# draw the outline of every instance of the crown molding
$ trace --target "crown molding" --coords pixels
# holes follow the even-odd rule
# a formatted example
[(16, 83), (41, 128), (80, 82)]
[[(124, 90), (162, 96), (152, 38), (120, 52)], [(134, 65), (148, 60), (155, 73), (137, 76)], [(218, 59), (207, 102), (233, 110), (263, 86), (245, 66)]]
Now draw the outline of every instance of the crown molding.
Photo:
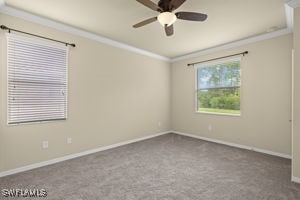
[(286, 18), (287, 28), (272, 32), (260, 35), (247, 38), (242, 40), (236, 41), (229, 43), (206, 49), (194, 52), (181, 56), (176, 57), (172, 59), (171, 58), (171, 62), (175, 62), (191, 58), (202, 56), (220, 51), (230, 49), (235, 47), (239, 47), (245, 45), (273, 38), (288, 34), (293, 32), (294, 22), (294, 6), (298, 5), (299, 7), (300, 0), (292, 0), (284, 5), (285, 7), (285, 14)]
[(293, 8), (300, 6), (300, 0), (293, 0), (285, 4), (285, 9), (287, 25), (287, 28), (272, 32), (252, 37), (237, 41), (198, 51), (188, 54), (172, 58), (167, 57), (151, 52), (142, 49), (123, 43), (113, 40), (103, 36), (87, 32), (52, 20), (31, 14), (30, 13), (6, 6), (4, 0), (0, 0), (0, 12), (5, 14), (23, 19), (31, 22), (46, 26), (69, 33), (89, 39), (93, 40), (115, 47), (133, 52), (142, 55), (147, 56), (152, 58), (169, 62), (175, 62), (186, 59), (193, 58), (209, 54), (219, 51), (225, 50), (245, 45), (252, 43), (261, 41), (277, 37), (288, 34), (293, 32)]
[(293, 30), (294, 24), (294, 8), (293, 8), (287, 4), (283, 5), (285, 6), (285, 12), (287, 27), (288, 28), (292, 30)]
[[(71, 26), (60, 23), (49, 19), (31, 14), (27, 12), (23, 11), (7, 6), (4, 4), (4, 0), (0, 0), (0, 13), (4, 13), (5, 14), (23, 19), (31, 22), (46, 26), (62, 31), (69, 33), (89, 39), (93, 40), (115, 47), (133, 52), (142, 55), (156, 59), (170, 62), (170, 58), (156, 54), (152, 52), (141, 49), (127, 44), (116, 41), (100, 35), (95, 34), (75, 28)], [(3, 2), (2, 6), (1, 2)]]
[(300, 0), (292, 0), (287, 3), (290, 7), (295, 8), (296, 8), (300, 7)]
[(206, 55), (220, 51), (231, 49), (237, 47), (243, 46), (249, 44), (261, 41), (266, 40), (284, 35), (292, 33), (292, 29), (288, 28), (287, 28), (269, 33), (264, 34), (256, 36), (241, 40), (218, 46), (195, 52), (181, 56), (171, 59), (171, 62), (175, 62), (183, 60), (197, 57)]

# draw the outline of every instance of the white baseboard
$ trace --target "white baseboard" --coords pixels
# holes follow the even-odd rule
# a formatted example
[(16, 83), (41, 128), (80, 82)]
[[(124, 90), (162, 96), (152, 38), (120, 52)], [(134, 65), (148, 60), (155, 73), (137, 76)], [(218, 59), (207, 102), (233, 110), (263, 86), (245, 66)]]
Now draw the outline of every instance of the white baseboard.
[(192, 134), (175, 131), (173, 131), (171, 132), (176, 134), (190, 137), (207, 141), (211, 142), (225, 145), (238, 148), (245, 149), (253, 151), (270, 155), (275, 156), (281, 157), (284, 158), (291, 159), (291, 155), (275, 152), (267, 150), (257, 148), (244, 145), (237, 144), (229, 142), (226, 142), (221, 140), (215, 139), (199, 136)]
[(292, 182), (299, 183), (300, 185), (300, 178), (298, 177), (292, 176)]
[[(176, 131), (165, 131), (167, 132), (162, 132), (139, 138), (122, 142), (106, 146), (101, 147), (94, 149), (61, 157), (33, 164), (18, 168), (2, 172), (0, 172), (0, 177), (2, 177), (34, 169), (42, 167), (60, 162), (80, 157), (91, 154), (118, 147), (136, 142), (156, 137), (170, 133), (174, 133), (176, 134), (194, 138), (203, 140), (216, 143), (234, 147), (244, 149), (251, 150), (253, 151), (271, 155), (289, 159), (291, 159), (290, 155), (274, 152), (244, 145), (237, 144), (215, 139), (204, 137), (199, 136), (187, 133), (184, 133)], [(298, 183), (300, 183), (300, 178), (296, 177), (292, 177), (292, 181)]]
[(167, 132), (162, 132), (139, 138), (118, 143), (106, 146), (100, 147), (95, 149), (89, 150), (83, 152), (72, 154), (65, 156), (37, 163), (29, 165), (14, 169), (2, 172), (0, 172), (0, 177), (2, 177), (30, 170), (42, 167), (64, 161), (76, 158), (95, 153), (110, 149), (133, 143), (145, 140), (152, 138), (170, 133), (172, 131), (165, 131)]

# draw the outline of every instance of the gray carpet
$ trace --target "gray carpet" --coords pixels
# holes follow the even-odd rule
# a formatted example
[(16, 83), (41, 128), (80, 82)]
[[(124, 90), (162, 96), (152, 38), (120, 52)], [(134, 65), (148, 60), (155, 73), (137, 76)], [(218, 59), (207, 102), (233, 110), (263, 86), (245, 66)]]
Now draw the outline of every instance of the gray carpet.
[[(25, 188), (23, 189), (45, 188), (48, 194), (47, 198), (40, 199), (96, 200), (203, 200), (300, 200), (300, 185), (291, 183), (291, 165), (290, 160), (280, 158), (203, 141), (172, 134), (162, 136), (79, 158), (7, 177), (0, 178), (0, 188)], [(13, 199), (5, 198), (0, 194), (2, 199)]]

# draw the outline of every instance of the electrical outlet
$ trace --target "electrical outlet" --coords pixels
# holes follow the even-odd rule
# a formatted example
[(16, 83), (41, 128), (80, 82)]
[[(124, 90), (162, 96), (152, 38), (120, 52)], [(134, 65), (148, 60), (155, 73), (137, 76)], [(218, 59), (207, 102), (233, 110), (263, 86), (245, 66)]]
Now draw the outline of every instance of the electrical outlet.
[(43, 149), (47, 149), (49, 146), (48, 141), (42, 141), (42, 147)]
[(213, 129), (212, 125), (210, 123), (208, 126), (208, 130), (210, 133)]
[(158, 123), (158, 127), (161, 127), (161, 122), (159, 121)]
[(67, 144), (72, 144), (72, 139), (73, 138), (69, 137), (67, 139)]

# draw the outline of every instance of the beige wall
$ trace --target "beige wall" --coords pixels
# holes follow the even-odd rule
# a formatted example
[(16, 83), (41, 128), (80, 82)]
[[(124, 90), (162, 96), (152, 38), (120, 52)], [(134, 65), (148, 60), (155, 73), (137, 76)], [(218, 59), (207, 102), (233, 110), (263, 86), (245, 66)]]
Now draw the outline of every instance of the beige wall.
[(298, 177), (300, 180), (300, 8), (298, 8), (294, 10), (294, 121), (293, 126), (294, 124), (293, 137), (293, 160), (292, 164), (293, 172), (293, 176)]
[[(286, 154), (291, 154), (291, 127), (290, 123), (291, 89), (291, 64), (292, 34), (263, 41), (232, 49), (192, 59), (177, 62), (172, 65), (172, 130), (201, 136), (249, 146)], [(242, 58), (241, 114), (242, 113), (240, 117), (228, 116), (222, 116), (207, 114), (194, 113), (195, 91), (195, 71), (193, 67), (187, 67), (187, 63), (195, 62), (245, 51), (248, 50), (249, 54)], [(208, 125), (212, 125), (212, 131), (208, 131)]]
[[(4, 32), (0, 32), (1, 55), (0, 98), (1, 113), (0, 118), (0, 172), (46, 160), (111, 144), (173, 129), (178, 131), (221, 140), (287, 154), (291, 153), (290, 117), (291, 95), (291, 51), (293, 44), (293, 35), (287, 35), (233, 49), (174, 63), (171, 69), (169, 63), (153, 59), (80, 37), (58, 31), (47, 27), (34, 24), (6, 15), (0, 14), (0, 24), (5, 24), (15, 28), (67, 41), (76, 43), (78, 47), (70, 49), (69, 68), (69, 117), (66, 121), (10, 126), (6, 125), (6, 44)], [(195, 74), (193, 68), (186, 67), (186, 63), (227, 55), (246, 50), (250, 53), (242, 59), (242, 117), (220, 116), (194, 113)], [(42, 140), (49, 140), (49, 149), (42, 151), (41, 144)], [(66, 145), (66, 137), (73, 137), (73, 145)], [(300, 150), (294, 147), (294, 156), (300, 154)], [(293, 163), (299, 169), (300, 158)], [(208, 132), (208, 125), (212, 125), (213, 130)], [(299, 178), (300, 172), (294, 171)], [(160, 128), (157, 122), (161, 122)]]
[[(6, 81), (6, 44), (4, 31), (0, 31), (0, 47), (1, 63), (0, 90), (1, 95), (0, 102), (1, 108), (0, 123), (0, 172), (22, 166), (98, 147), (145, 136), (156, 133), (170, 130), (170, 74), (170, 63), (160, 61), (80, 37), (58, 31), (47, 27), (34, 24), (6, 15), (0, 14), (0, 23), (18, 29), (35, 33), (65, 41), (75, 42), (78, 47), (70, 49), (69, 60), (69, 106), (68, 119), (64, 121), (10, 126), (6, 125)], [(41, 147), (42, 140), (49, 140), (49, 149), (43, 151)], [(73, 145), (66, 145), (66, 139), (69, 136), (73, 138)], [(160, 121), (162, 126), (157, 126)]]

